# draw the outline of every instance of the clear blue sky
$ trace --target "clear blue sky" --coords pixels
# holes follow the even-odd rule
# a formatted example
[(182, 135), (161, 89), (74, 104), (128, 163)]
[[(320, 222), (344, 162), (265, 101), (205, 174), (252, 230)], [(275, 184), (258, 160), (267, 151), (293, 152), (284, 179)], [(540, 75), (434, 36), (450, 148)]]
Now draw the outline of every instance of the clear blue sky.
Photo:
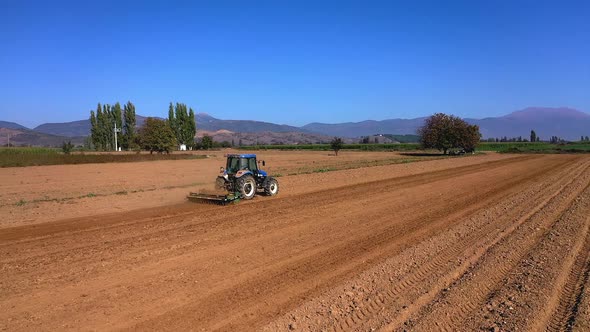
[(432, 1), (139, 1), (49, 1), (1, 0), (0, 5), (0, 119), (32, 126), (45, 122), (71, 121), (86, 118), (97, 103), (134, 102), (140, 115), (166, 116), (169, 101), (184, 102), (199, 112), (205, 112), (222, 119), (250, 119), (297, 125), (313, 122), (336, 122), (418, 117), (441, 111), (467, 117), (498, 116), (529, 106), (567, 106), (590, 112), (590, 1), (514, 1), (510, 0)]

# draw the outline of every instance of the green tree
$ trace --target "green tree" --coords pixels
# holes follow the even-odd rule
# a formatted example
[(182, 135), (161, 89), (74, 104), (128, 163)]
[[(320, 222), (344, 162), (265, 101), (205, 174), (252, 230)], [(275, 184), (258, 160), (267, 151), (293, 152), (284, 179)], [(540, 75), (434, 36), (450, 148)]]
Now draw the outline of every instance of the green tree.
[(96, 147), (99, 145), (98, 140), (98, 128), (96, 116), (94, 111), (91, 110), (90, 113), (91, 132), (90, 137), (90, 142), (91, 140), (93, 146)]
[(118, 133), (116, 134), (117, 136), (117, 142), (116, 142), (118, 146), (115, 146), (115, 125), (117, 129), (117, 130), (121, 130), (122, 133), (123, 129), (122, 110), (122, 108), (119, 102), (116, 102), (112, 109), (111, 118), (111, 130), (113, 133), (113, 149), (118, 149), (118, 148), (121, 144), (119, 139), (123, 136)]
[(537, 135), (535, 131), (533, 130), (531, 130), (530, 137), (530, 142), (536, 142), (537, 140)]
[(196, 121), (195, 114), (192, 108), (190, 108), (187, 123), (186, 138), (188, 147), (193, 148), (195, 143), (196, 127)]
[(97, 150), (106, 150), (106, 143), (107, 143), (106, 139), (105, 126), (105, 116), (103, 112), (103, 107), (99, 102), (98, 104), (96, 115), (96, 135), (95, 146)]
[(177, 129), (177, 122), (175, 118), (174, 107), (173, 103), (171, 101), (169, 105), (168, 116), (168, 123), (175, 135), (175, 137), (178, 130)]
[(136, 137), (136, 115), (135, 108), (134, 104), (129, 101), (124, 107), (124, 120), (123, 129), (122, 142), (123, 148), (128, 149), (132, 149), (136, 148), (135, 135)]
[(338, 137), (334, 137), (330, 143), (331, 148), (335, 153), (336, 157), (338, 154), (339, 150), (341, 150), (343, 145), (343, 143), (342, 139)]
[(174, 149), (177, 143), (176, 138), (167, 120), (162, 120), (150, 117), (146, 119), (144, 126), (139, 131), (139, 140), (142, 148), (149, 151), (152, 153), (155, 151), (159, 153), (165, 152), (168, 153)]
[(204, 135), (202, 139), (201, 140), (201, 147), (206, 150), (208, 150), (212, 148), (213, 146), (213, 141), (212, 137), (208, 135)]
[(101, 129), (102, 138), (101, 140), (103, 144), (103, 150), (114, 150), (114, 118), (112, 112), (112, 106), (106, 103), (103, 107), (101, 120), (99, 124)]
[(179, 144), (186, 144), (185, 138), (186, 126), (187, 117), (188, 117), (186, 110), (186, 105), (181, 103), (176, 103), (175, 110), (176, 133), (177, 140)]
[(459, 117), (448, 115), (441, 113), (437, 113), (426, 119), (424, 126), (417, 131), (421, 138), (421, 146), (426, 149), (433, 148), (443, 152), (446, 155), (449, 149), (462, 148), (469, 152), (474, 151), (479, 142), (481, 135), (479, 131), (479, 127), (475, 125), (470, 125)]
[(64, 141), (62, 145), (62, 150), (64, 154), (70, 154), (74, 147), (74, 146), (71, 142), (71, 141), (66, 142)]
[(183, 144), (190, 148), (194, 147), (194, 138), (196, 134), (196, 125), (195, 114), (193, 110), (187, 108), (186, 104), (178, 103), (174, 105), (170, 102), (168, 116), (168, 120), (171, 128), (175, 134), (178, 143)]

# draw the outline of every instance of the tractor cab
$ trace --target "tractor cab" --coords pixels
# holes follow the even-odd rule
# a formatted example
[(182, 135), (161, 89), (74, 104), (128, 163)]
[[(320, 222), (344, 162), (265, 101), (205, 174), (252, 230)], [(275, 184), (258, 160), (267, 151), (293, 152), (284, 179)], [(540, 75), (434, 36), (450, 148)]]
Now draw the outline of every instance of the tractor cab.
[[(240, 177), (247, 174), (251, 174), (256, 178), (263, 178), (267, 176), (266, 172), (258, 168), (257, 158), (255, 154), (226, 154), (227, 160), (225, 169), (222, 167), (220, 171), (223, 175), (226, 175), (230, 177)], [(259, 162), (265, 167), (265, 161)]]
[(243, 170), (249, 170), (253, 172), (258, 170), (256, 159), (256, 154), (242, 154), (240, 155), (227, 155), (227, 162), (225, 170), (228, 174), (233, 174), (235, 175), (238, 171)]

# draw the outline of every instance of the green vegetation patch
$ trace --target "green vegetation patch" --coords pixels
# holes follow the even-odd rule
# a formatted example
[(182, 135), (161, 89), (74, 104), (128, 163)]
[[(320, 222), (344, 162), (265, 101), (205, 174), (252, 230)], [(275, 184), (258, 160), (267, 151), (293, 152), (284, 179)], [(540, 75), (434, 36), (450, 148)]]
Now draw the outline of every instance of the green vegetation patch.
[[(420, 149), (420, 145), (415, 143), (397, 143), (375, 144), (357, 144), (342, 144), (342, 150), (372, 151), (415, 151)], [(237, 148), (241, 150), (301, 150), (324, 151), (333, 151), (331, 144), (294, 144), (292, 145), (264, 145), (244, 146)]]
[(495, 151), (503, 153), (590, 153), (590, 143), (586, 142), (577, 142), (553, 144), (546, 142), (487, 142), (479, 144), (478, 148), (479, 151)]
[(36, 166), (51, 165), (74, 164), (103, 163), (126, 162), (154, 161), (163, 160), (175, 160), (198, 159), (206, 158), (206, 156), (189, 154), (93, 154), (85, 154), (81, 153), (71, 154), (63, 154), (60, 149), (42, 148), (18, 148), (13, 147), (9, 148), (0, 148), (0, 167), (15, 167)]

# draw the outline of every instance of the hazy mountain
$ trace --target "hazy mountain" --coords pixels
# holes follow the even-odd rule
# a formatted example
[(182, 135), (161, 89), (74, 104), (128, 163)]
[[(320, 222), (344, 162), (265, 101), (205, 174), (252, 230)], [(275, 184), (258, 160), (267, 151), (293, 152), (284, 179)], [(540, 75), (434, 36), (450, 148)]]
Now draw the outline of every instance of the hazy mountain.
[[(197, 113), (196, 118), (198, 131), (216, 132), (225, 130), (232, 133), (231, 137), (237, 138), (234, 133), (265, 133), (263, 136), (273, 141), (291, 142), (295, 141), (316, 141), (335, 136), (353, 138), (378, 134), (393, 134), (398, 135), (415, 134), (417, 129), (423, 124), (425, 118), (405, 119), (393, 119), (378, 121), (370, 120), (359, 122), (351, 122), (334, 124), (316, 123), (311, 123), (302, 127), (298, 127), (251, 120), (221, 120), (204, 113)], [(557, 136), (569, 140), (578, 140), (582, 135), (590, 137), (590, 115), (580, 111), (568, 108), (530, 107), (504, 116), (479, 119), (465, 119), (470, 123), (479, 125), (484, 138), (497, 137), (519, 137), (528, 138), (531, 130), (535, 130), (538, 136), (546, 140), (553, 136)], [(71, 122), (42, 124), (33, 130), (37, 132), (62, 137), (54, 140), (59, 140), (65, 137), (78, 137), (90, 135), (90, 126), (89, 119)], [(0, 121), (0, 128), (4, 128), (24, 130), (28, 128), (15, 123)], [(146, 116), (137, 115), (137, 123), (140, 127), (145, 121)], [(255, 140), (257, 135), (249, 135), (241, 139)], [(295, 135), (291, 133), (303, 133), (311, 135)], [(287, 138), (281, 139), (279, 134), (283, 134)], [(230, 138), (229, 134), (221, 137)], [(38, 142), (36, 138), (30, 142)], [(27, 135), (33, 135), (30, 131)], [(272, 135), (268, 133), (277, 133)]]
[(360, 122), (352, 122), (336, 124), (315, 123), (311, 123), (301, 127), (306, 130), (332, 136), (355, 137), (366, 136), (376, 134), (416, 134), (416, 129), (422, 125), (425, 118), (416, 118), (414, 119), (393, 119), (378, 121), (372, 120), (368, 120)]
[(531, 107), (511, 113), (505, 116), (493, 118), (475, 119), (466, 119), (469, 123), (480, 125), (480, 130), (484, 138), (495, 137), (514, 137), (521, 136), (528, 139), (531, 130), (534, 130), (541, 139), (547, 140), (552, 136), (557, 136), (569, 140), (579, 140), (582, 135), (590, 135), (590, 114), (568, 108), (558, 108)]
[(205, 113), (196, 114), (197, 129), (209, 131), (226, 130), (234, 132), (252, 133), (265, 132), (303, 132), (307, 130), (295, 126), (283, 125), (259, 121), (247, 120), (221, 120), (213, 117)]
[(78, 121), (69, 122), (61, 123), (45, 123), (38, 126), (33, 129), (34, 130), (41, 133), (56, 135), (73, 137), (76, 136), (85, 136), (89, 135), (91, 126), (89, 120), (80, 120)]
[[(247, 132), (251, 133), (260, 132), (304, 132), (305, 130), (297, 127), (285, 125), (280, 125), (266, 122), (247, 120), (221, 120), (204, 113), (199, 113), (195, 115), (198, 130), (212, 131), (223, 130), (228, 130), (234, 132)], [(80, 120), (78, 121), (59, 123), (47, 123), (37, 126), (34, 130), (44, 133), (65, 136), (86, 136), (90, 134), (91, 125), (89, 120)], [(142, 126), (147, 117), (140, 115), (136, 115), (137, 126)]]
[(0, 128), (15, 129), (29, 129), (17, 123), (5, 121), (0, 121)]
[(63, 142), (70, 141), (76, 145), (82, 145), (84, 141), (84, 137), (67, 137), (47, 134), (24, 128), (25, 129), (12, 129), (4, 127), (0, 127), (0, 146), (6, 146), (10, 138), (10, 144), (14, 146), (43, 146), (52, 147), (61, 146)]
[[(553, 136), (557, 136), (569, 140), (579, 140), (581, 135), (590, 135), (590, 114), (568, 108), (529, 107), (525, 109), (511, 113), (505, 116), (480, 119), (465, 119), (470, 123), (479, 125), (483, 138), (498, 137), (519, 137), (528, 138), (531, 130), (535, 130), (538, 136), (546, 140)], [(395, 119), (379, 121), (368, 121), (331, 124), (313, 123), (303, 126), (304, 129), (326, 135), (350, 137), (356, 137), (377, 134), (415, 134), (418, 128), (422, 126), (425, 118), (418, 118), (414, 119)]]

